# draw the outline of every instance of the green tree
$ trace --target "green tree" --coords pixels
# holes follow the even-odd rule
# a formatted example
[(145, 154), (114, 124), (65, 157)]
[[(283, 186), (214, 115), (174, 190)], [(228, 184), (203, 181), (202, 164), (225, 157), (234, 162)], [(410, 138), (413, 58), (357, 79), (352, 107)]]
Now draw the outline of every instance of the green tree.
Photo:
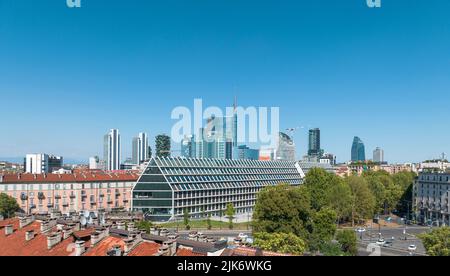
[(319, 251), (322, 245), (326, 243), (331, 242), (335, 234), (337, 228), (335, 223), (337, 218), (336, 212), (329, 208), (324, 208), (321, 210), (313, 214), (311, 219), (310, 226), (310, 230), (309, 249), (312, 251)]
[(20, 208), (16, 200), (12, 197), (6, 194), (2, 193), (0, 193), (0, 214), (5, 218), (9, 218), (14, 217), (15, 213), (15, 212), (19, 212)]
[(335, 242), (324, 242), (326, 243), (322, 243), (320, 247), (320, 253), (324, 255), (325, 256), (344, 256), (348, 255), (348, 254), (342, 251), (341, 246), (339, 243)]
[(233, 220), (235, 212), (235, 211), (234, 207), (232, 203), (228, 203), (226, 209), (226, 216), (228, 217), (229, 223), (229, 229), (233, 229)]
[(341, 246), (341, 250), (349, 255), (354, 256), (358, 255), (357, 254), (357, 238), (353, 230), (343, 230), (342, 231), (338, 231), (336, 235), (336, 239), (340, 245)]
[(311, 208), (315, 210), (315, 211), (319, 211), (322, 207), (329, 206), (329, 196), (331, 192), (331, 189), (341, 181), (339, 177), (333, 174), (327, 172), (323, 169), (319, 168), (312, 168), (307, 174), (305, 178), (304, 185), (308, 190), (310, 195)]
[(277, 232), (288, 233), (292, 233), (305, 240), (307, 239), (307, 235), (306, 224), (309, 220), (311, 210), (310, 209), (310, 201), (308, 192), (306, 187), (293, 187), (285, 184), (281, 184), (276, 186), (267, 186), (258, 193), (252, 224), (254, 233), (263, 232), (272, 233)]
[(360, 222), (365, 219), (372, 218), (374, 212), (375, 200), (368, 186), (367, 182), (364, 178), (355, 176), (351, 176), (346, 178), (346, 180), (349, 185), (352, 194), (351, 211), (352, 224), (353, 226), (355, 221)]
[(161, 135), (156, 136), (156, 156), (159, 157), (170, 157), (171, 153), (171, 138), (168, 136), (163, 134)]
[(418, 236), (422, 241), (426, 250), (428, 255), (433, 256), (450, 256), (450, 227), (443, 227), (432, 230), (432, 232), (418, 235)]
[(207, 217), (206, 221), (207, 223), (207, 229), (210, 230), (212, 229), (211, 216), (211, 214), (208, 214)]
[(338, 222), (342, 221), (347, 218), (351, 217), (352, 192), (347, 182), (340, 180), (330, 190), (328, 197), (329, 207), (335, 211), (337, 216)]
[(184, 222), (185, 228), (186, 230), (190, 230), (190, 216), (189, 212), (187, 208), (185, 208), (183, 212)]
[(263, 232), (255, 234), (254, 246), (261, 248), (263, 250), (288, 254), (298, 255), (302, 255), (306, 250), (306, 245), (303, 240), (292, 233), (268, 233)]
[(150, 228), (152, 227), (152, 223), (149, 221), (141, 220), (143, 221), (136, 222), (136, 227), (140, 230), (144, 230), (148, 235), (150, 232)]

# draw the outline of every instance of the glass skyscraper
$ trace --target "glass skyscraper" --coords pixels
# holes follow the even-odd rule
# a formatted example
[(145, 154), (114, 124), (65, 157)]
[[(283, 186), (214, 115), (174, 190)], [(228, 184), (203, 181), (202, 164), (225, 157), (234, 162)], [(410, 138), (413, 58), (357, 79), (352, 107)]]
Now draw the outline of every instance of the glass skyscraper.
[(351, 161), (353, 162), (366, 161), (365, 152), (365, 147), (363, 141), (358, 137), (354, 137), (351, 153)]
[(321, 142), (320, 129), (318, 128), (313, 129), (309, 130), (309, 139), (308, 156), (313, 157), (322, 157), (323, 153), (323, 151), (321, 148)]

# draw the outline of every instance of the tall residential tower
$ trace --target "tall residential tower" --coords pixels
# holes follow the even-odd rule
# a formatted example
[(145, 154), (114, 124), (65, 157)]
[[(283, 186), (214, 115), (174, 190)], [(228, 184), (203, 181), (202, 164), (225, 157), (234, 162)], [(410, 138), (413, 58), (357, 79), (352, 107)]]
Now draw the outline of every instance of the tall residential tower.
[(104, 136), (104, 158), (106, 170), (118, 170), (120, 169), (121, 147), (120, 134), (118, 129), (111, 129), (109, 133)]

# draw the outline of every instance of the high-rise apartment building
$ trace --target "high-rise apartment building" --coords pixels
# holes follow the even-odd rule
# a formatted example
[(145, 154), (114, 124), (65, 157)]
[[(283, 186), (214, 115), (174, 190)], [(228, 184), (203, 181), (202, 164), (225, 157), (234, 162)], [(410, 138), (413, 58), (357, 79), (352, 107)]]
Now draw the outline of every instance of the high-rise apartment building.
[(147, 160), (149, 159), (148, 154), (149, 147), (148, 136), (146, 133), (139, 133), (139, 135), (138, 136), (133, 138), (132, 145), (132, 163), (138, 165), (143, 163)]
[(105, 169), (108, 170), (120, 170), (121, 147), (121, 143), (120, 134), (118, 129), (111, 129), (109, 133), (104, 136), (104, 153)]
[(295, 148), (295, 144), (292, 138), (288, 135), (280, 131), (278, 139), (277, 148), (275, 152), (275, 158), (276, 160), (295, 161), (296, 159)]
[(379, 147), (377, 147), (373, 152), (373, 161), (376, 163), (383, 163), (385, 162), (384, 157), (384, 150), (383, 150)]

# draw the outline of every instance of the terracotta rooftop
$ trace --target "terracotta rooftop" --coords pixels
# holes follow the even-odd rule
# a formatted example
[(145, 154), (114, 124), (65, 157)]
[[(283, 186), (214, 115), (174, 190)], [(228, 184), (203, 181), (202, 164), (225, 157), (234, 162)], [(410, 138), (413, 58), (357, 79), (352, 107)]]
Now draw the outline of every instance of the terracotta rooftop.
[(138, 173), (130, 172), (117, 173), (99, 172), (82, 172), (84, 173), (62, 174), (7, 174), (3, 175), (3, 179), (1, 183), (7, 184), (10, 183), (66, 183), (89, 182), (94, 182), (129, 181), (137, 181), (139, 177)]
[[(19, 230), (19, 219), (7, 220), (13, 225), (14, 233), (8, 236), (5, 236), (4, 227), (3, 225), (0, 234), (0, 256), (70, 256), (73, 252), (73, 238), (69, 238), (56, 245), (56, 246), (49, 250), (47, 248), (47, 236), (40, 233), (40, 223), (34, 222), (27, 226)], [(25, 241), (25, 232), (33, 230), (36, 237), (29, 241)], [(56, 231), (56, 227), (52, 230)]]
[(125, 243), (122, 238), (112, 237), (114, 236), (109, 236), (104, 239), (92, 248), (89, 248), (84, 255), (85, 256), (107, 256), (107, 252), (111, 250), (112, 248), (119, 245), (122, 251), (124, 250)]
[(192, 249), (183, 248), (179, 248), (177, 251), (176, 256), (185, 257), (194, 257), (207, 256), (207, 254), (199, 253), (194, 252)]
[(152, 242), (143, 242), (140, 244), (131, 251), (127, 256), (154, 256), (158, 251), (161, 246), (160, 244)]

